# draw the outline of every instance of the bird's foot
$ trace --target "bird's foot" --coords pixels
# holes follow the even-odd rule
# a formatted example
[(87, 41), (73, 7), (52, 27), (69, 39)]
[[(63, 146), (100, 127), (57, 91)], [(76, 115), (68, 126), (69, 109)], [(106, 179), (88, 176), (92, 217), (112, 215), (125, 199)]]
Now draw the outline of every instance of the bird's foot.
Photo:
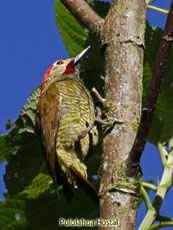
[(95, 121), (91, 124), (83, 131), (78, 135), (78, 140), (80, 140), (86, 136), (96, 125), (95, 120), (93, 120)]
[(112, 130), (115, 124), (120, 124), (124, 123), (124, 122), (118, 119), (116, 118), (118, 117), (114, 117), (111, 121), (106, 121), (101, 118), (101, 111), (99, 107), (96, 107), (96, 111), (97, 117), (96, 115), (95, 123), (101, 125), (101, 126), (104, 131), (104, 133), (108, 133), (107, 132)]
[[(96, 117), (92, 124), (91, 124), (83, 131), (78, 135), (78, 140), (79, 140), (85, 137), (95, 126), (100, 125), (104, 129), (104, 133), (106, 133), (111, 130), (113, 129), (111, 128), (113, 128), (115, 124), (120, 124), (124, 123), (124, 122), (120, 120), (115, 117), (112, 119), (113, 120), (108, 122), (104, 120), (100, 117), (102, 117), (101, 110), (100, 108), (96, 106)], [(103, 98), (96, 89), (95, 87), (91, 89), (93, 90), (92, 91), (97, 98), (100, 103), (104, 106), (106, 105), (106, 99)]]
[(124, 122), (120, 120), (115, 117), (112, 120), (112, 121), (107, 122), (101, 118), (101, 111), (99, 107), (96, 107), (96, 117), (93, 123), (91, 124), (83, 131), (78, 135), (78, 140), (80, 140), (86, 136), (95, 126), (100, 125), (104, 129), (104, 133), (106, 133), (113, 128), (115, 124), (120, 124), (124, 123)]

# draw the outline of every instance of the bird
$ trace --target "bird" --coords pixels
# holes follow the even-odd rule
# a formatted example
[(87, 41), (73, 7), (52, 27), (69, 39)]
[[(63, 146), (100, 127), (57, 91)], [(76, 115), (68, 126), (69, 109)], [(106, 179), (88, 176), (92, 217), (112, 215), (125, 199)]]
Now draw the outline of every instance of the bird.
[(84, 161), (86, 159), (89, 149), (93, 146), (97, 144), (98, 138), (98, 132), (97, 127), (93, 126), (88, 133), (84, 131), (95, 121), (95, 114), (94, 103), (89, 91), (82, 82), (80, 78), (80, 62), (90, 47), (90, 46), (86, 48), (76, 56), (71, 58), (56, 60), (49, 68), (44, 75), (41, 86), (40, 98), (36, 110), (36, 121), (37, 127), (41, 135), (41, 139), (44, 147), (45, 157), (58, 197), (60, 198), (59, 185), (63, 185), (64, 194), (67, 199), (70, 200), (74, 192), (79, 186), (79, 184), (83, 184), (83, 186), (89, 194), (94, 194), (94, 198), (98, 196), (97, 190), (95, 188), (87, 179), (87, 167)]

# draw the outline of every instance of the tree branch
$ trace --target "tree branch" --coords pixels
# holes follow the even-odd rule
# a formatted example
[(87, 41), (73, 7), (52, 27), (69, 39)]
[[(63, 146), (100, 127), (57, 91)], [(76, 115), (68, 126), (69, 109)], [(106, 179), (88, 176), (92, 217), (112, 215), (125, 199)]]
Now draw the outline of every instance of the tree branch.
[(164, 67), (165, 67), (170, 48), (170, 46), (173, 40), (173, 0), (171, 2), (171, 4), (170, 9), (165, 27), (164, 31), (160, 48), (157, 57), (149, 88), (147, 94), (145, 109), (142, 114), (141, 121), (135, 141), (132, 149), (129, 156), (129, 160), (132, 166), (138, 165), (140, 163), (140, 159), (146, 143), (149, 131), (150, 126), (155, 108), (155, 106), (157, 99), (162, 80), (163, 80)]
[(95, 32), (99, 32), (101, 27), (104, 22), (104, 19), (102, 18), (94, 11), (92, 9), (85, 1), (81, 0), (61, 0), (61, 1), (69, 10), (69, 11), (77, 17), (78, 17), (81, 22), (89, 29), (93, 30)]

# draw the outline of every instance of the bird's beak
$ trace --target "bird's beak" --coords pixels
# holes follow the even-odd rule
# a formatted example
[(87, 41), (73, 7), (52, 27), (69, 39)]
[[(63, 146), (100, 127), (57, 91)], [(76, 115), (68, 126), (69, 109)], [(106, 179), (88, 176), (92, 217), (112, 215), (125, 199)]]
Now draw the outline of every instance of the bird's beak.
[(75, 66), (79, 61), (80, 63), (80, 61), (85, 54), (88, 50), (90, 47), (89, 45), (87, 48), (86, 48), (76, 56), (73, 58), (73, 62)]

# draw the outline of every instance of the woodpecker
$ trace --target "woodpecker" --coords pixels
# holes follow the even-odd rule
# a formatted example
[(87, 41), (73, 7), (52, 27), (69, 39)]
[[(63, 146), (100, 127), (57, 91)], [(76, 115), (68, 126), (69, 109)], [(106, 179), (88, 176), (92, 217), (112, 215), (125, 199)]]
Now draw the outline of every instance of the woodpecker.
[(89, 125), (94, 122), (95, 118), (94, 104), (89, 92), (80, 79), (79, 74), (79, 67), (81, 59), (90, 47), (89, 46), (75, 57), (71, 58), (58, 60), (52, 64), (45, 74), (42, 81), (40, 98), (37, 106), (36, 119), (37, 126), (41, 133), (43, 143), (45, 151), (45, 156), (58, 196), (60, 196), (59, 193), (58, 186), (62, 184), (66, 197), (71, 197), (74, 189), (78, 188), (78, 179), (82, 180), (87, 185), (92, 189), (95, 190), (91, 183), (87, 180), (87, 168), (84, 162), (91, 145), (96, 144), (98, 133), (96, 127), (92, 128), (82, 139), (80, 134), (85, 131)]

